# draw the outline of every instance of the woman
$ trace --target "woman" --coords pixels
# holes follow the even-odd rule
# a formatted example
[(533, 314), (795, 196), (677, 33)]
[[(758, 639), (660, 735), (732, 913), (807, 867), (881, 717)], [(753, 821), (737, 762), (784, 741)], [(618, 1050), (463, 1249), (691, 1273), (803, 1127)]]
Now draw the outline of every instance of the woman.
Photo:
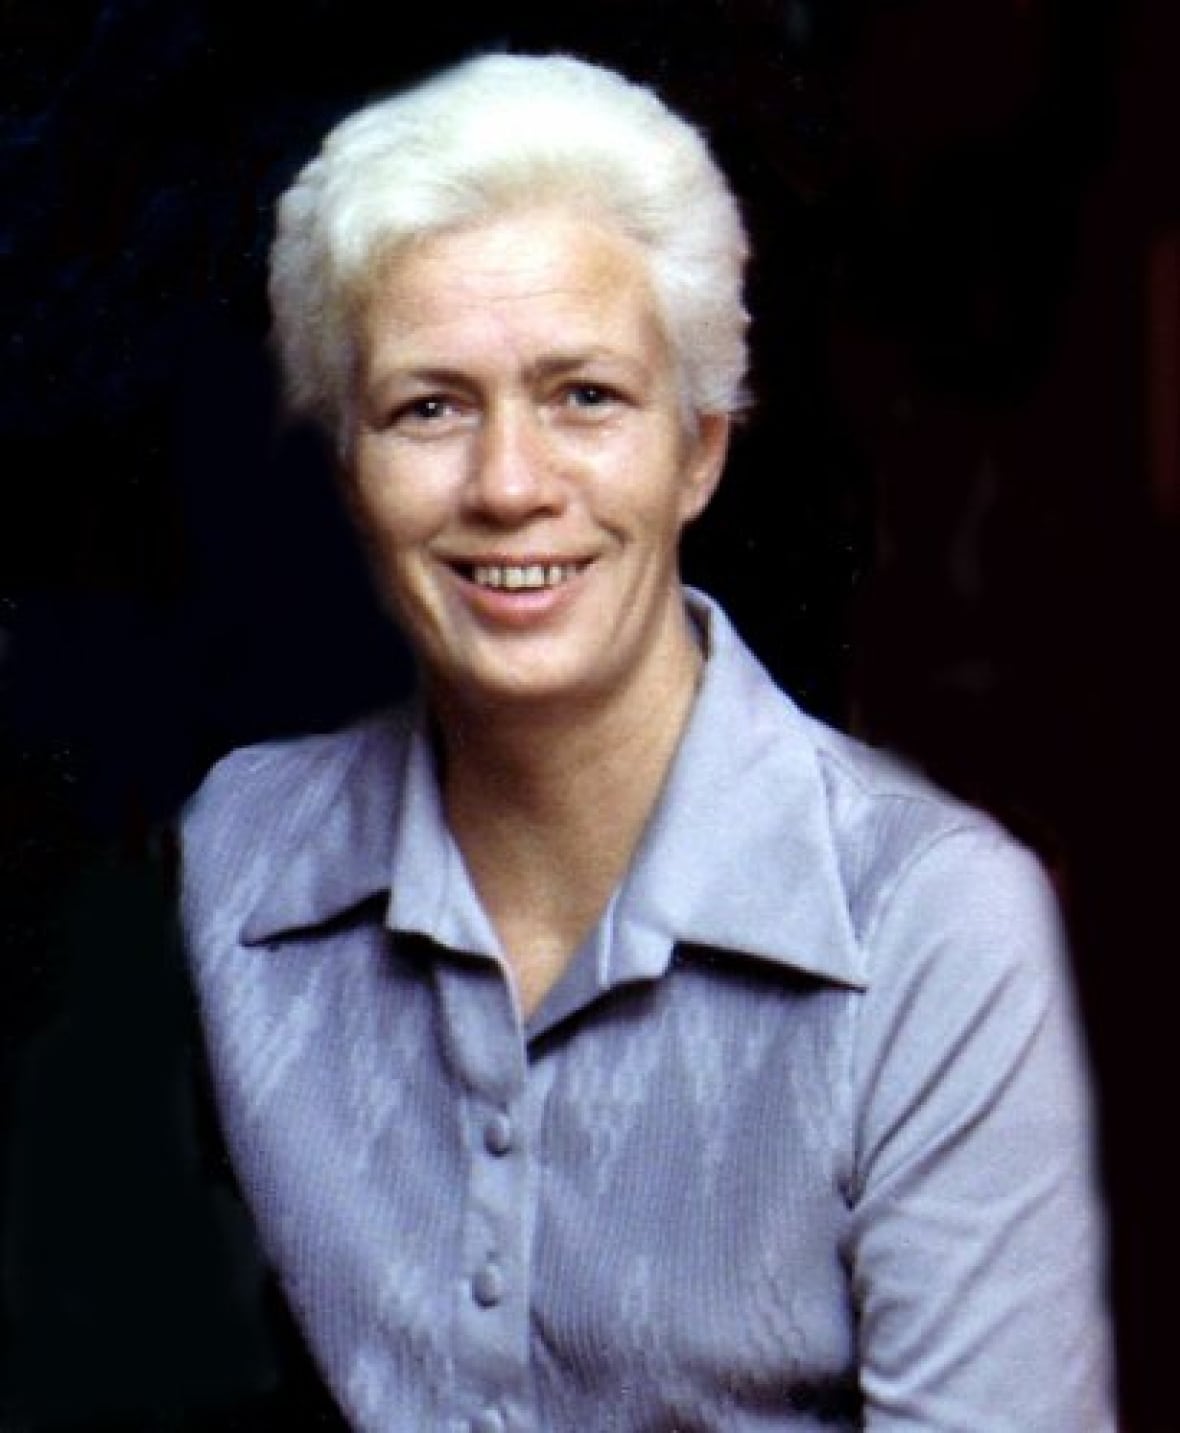
[(186, 823), (186, 929), (218, 1100), (234, 1165), (285, 1294), (349, 1423), (358, 1429), (723, 1430), (824, 1427), (1077, 1433), (1110, 1428), (1099, 1236), (1083, 1077), (1052, 903), (1035, 862), (992, 824), (797, 710), (777, 691), (712, 601), (679, 586), (677, 540), (717, 485), (744, 375), (743, 230), (734, 200), (698, 134), (642, 88), (572, 59), (495, 57), (473, 61), (342, 123), (282, 201), (271, 269), (278, 348), (293, 406), (331, 428), (349, 504), (381, 590), (420, 664), (420, 699), (340, 733), (235, 753), (212, 774)]

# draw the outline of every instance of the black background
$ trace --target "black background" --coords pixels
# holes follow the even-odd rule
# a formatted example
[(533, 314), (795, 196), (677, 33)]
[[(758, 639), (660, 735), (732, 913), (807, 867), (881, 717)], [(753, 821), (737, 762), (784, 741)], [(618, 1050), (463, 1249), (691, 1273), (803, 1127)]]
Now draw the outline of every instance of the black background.
[[(1148, 415), (1169, 318), (1149, 280), (1153, 250), (1180, 243), (1180, 8), (1165, 0), (607, 0), (401, 8), (322, 0), (64, 3), (6, 0), (0, 6), (0, 153), (5, 363), (0, 405), (0, 959), (6, 1156), (3, 1309), (12, 1429), (36, 1426), (41, 1403), (71, 1427), (115, 1416), (149, 1361), (166, 1363), (189, 1330), (153, 1318), (157, 1290), (199, 1260), (175, 1229), (101, 1191), (109, 1164), (154, 1157), (119, 1146), (119, 1110), (149, 1098), (119, 1041), (149, 1042), (170, 918), (159, 874), (168, 819), (218, 754), (244, 740), (332, 725), (406, 686), (406, 657), (373, 609), (314, 438), (275, 431), (263, 287), (272, 203), (328, 125), (364, 100), (478, 48), (569, 49), (650, 82), (706, 128), (746, 207), (752, 233), (756, 413), (738, 441), (720, 498), (687, 543), (686, 574), (719, 596), (762, 656), (805, 706), (917, 760), (946, 785), (991, 809), (1044, 855), (1064, 897), (1099, 1088), (1125, 1421), (1132, 1433), (1180, 1428), (1172, 1380), (1180, 1263), (1173, 1190), (1175, 1015), (1176, 610), (1180, 474), (1164, 464)], [(128, 1320), (122, 1365), (98, 1334)], [(86, 1139), (65, 1136), (82, 1108), (95, 1116)], [(44, 1389), (64, 1380), (76, 1391), (56, 1403)]]

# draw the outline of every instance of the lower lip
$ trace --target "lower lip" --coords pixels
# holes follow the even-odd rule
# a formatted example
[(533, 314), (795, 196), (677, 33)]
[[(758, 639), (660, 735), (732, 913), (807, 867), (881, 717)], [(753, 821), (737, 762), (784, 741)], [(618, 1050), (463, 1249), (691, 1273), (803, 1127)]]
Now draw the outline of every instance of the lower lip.
[(480, 618), (492, 625), (515, 630), (525, 630), (548, 622), (563, 611), (584, 581), (588, 566), (583, 566), (577, 573), (555, 586), (539, 588), (495, 588), (481, 585), (459, 574), (458, 583), (466, 604)]

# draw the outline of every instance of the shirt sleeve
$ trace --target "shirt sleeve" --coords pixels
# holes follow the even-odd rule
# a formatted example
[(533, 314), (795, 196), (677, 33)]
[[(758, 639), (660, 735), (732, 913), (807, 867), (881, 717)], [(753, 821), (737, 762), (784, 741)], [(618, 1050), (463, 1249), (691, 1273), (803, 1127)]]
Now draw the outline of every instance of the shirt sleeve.
[(1056, 904), (1044, 874), (1032, 856), (1000, 833), (986, 828), (945, 834), (911, 862), (881, 901), (868, 944), (871, 982), (860, 1007), (852, 1075), (854, 1108), (849, 1263), (859, 1322), (866, 1429), (874, 1433), (1104, 1433), (1115, 1428), (1104, 1281), (1104, 1222), (1096, 1180), (1087, 1075)]

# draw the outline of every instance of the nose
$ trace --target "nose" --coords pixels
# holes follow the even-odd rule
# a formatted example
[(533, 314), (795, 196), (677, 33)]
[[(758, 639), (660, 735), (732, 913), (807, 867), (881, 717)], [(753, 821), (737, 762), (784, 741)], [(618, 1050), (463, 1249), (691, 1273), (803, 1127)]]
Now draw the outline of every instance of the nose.
[(508, 401), (490, 406), (481, 425), (479, 440), (474, 448), (466, 492), (468, 513), (502, 525), (518, 524), (534, 516), (554, 512), (561, 507), (563, 489), (551, 436), (545, 432), (542, 419), (527, 402)]

